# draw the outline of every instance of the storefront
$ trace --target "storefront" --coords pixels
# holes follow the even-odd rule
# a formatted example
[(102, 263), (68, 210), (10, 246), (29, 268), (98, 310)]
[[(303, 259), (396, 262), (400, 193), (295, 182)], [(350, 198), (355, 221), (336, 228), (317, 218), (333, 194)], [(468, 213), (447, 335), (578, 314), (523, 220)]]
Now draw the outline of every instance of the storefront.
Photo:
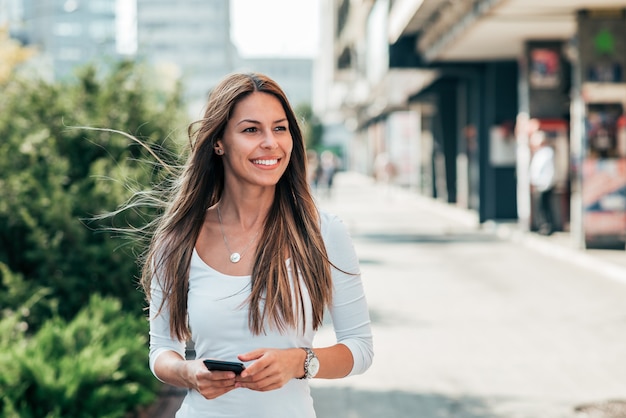
[(516, 163), (517, 167), (518, 213), (520, 225), (526, 230), (539, 231), (542, 220), (540, 193), (531, 184), (530, 166), (539, 147), (538, 143), (542, 141), (553, 150), (553, 158), (551, 162), (553, 170), (552, 187), (548, 202), (552, 220), (549, 232), (570, 230), (570, 201), (571, 197), (570, 156), (570, 113), (569, 96), (571, 89), (571, 66), (564, 54), (565, 41), (527, 41), (524, 55), (520, 61), (520, 98), (516, 129), (517, 149)]
[(577, 71), (581, 82), (578, 99), (581, 105), (582, 129), (581, 142), (572, 155), (578, 168), (576, 172), (580, 196), (579, 201), (581, 217), (580, 234), (585, 246), (624, 246), (626, 236), (626, 74), (626, 9), (580, 11), (578, 15), (579, 57)]

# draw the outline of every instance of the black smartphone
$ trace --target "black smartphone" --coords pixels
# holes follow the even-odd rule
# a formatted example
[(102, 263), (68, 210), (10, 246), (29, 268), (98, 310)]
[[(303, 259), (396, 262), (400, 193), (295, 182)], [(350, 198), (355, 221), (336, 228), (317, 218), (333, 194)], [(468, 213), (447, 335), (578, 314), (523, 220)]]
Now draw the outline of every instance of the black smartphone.
[(244, 363), (236, 362), (225, 361), (217, 360), (207, 359), (203, 361), (208, 370), (213, 371), (231, 371), (238, 375), (245, 369)]

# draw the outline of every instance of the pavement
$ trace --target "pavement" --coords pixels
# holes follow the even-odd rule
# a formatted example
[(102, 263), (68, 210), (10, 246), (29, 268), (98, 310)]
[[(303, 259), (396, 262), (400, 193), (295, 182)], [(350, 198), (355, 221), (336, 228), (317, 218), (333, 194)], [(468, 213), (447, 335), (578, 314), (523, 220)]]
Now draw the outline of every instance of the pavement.
[[(626, 372), (626, 363), (620, 360), (626, 350), (626, 307), (626, 250), (577, 249), (568, 233), (556, 233), (548, 237), (520, 230), (515, 223), (479, 223), (476, 213), (402, 189), (377, 184), (368, 177), (352, 172), (339, 173), (330, 194), (318, 189), (316, 196), (321, 209), (338, 214), (351, 231), (360, 260), (373, 323), (376, 356), (372, 368), (365, 375), (336, 380), (313, 379), (311, 385), (318, 418), (580, 418), (626, 418)], [(184, 392), (166, 387), (163, 397), (147, 417), (172, 418)], [(524, 263), (542, 265), (552, 276), (509, 273), (506, 268), (523, 269)], [(316, 336), (316, 347), (334, 343), (332, 328), (328, 322)], [(479, 266), (478, 274), (464, 272), (463, 258)], [(461, 252), (446, 253), (451, 246)], [(409, 353), (421, 353), (418, 359)]]
[[(578, 250), (567, 232), (547, 237), (519, 229), (516, 224), (491, 222), (479, 225), (477, 214), (409, 191), (377, 184), (369, 178), (355, 173), (340, 173), (329, 198), (323, 190), (317, 192), (320, 207), (341, 217), (351, 231), (360, 260), (372, 318), (376, 355), (371, 369), (363, 375), (328, 381), (316, 379), (311, 382), (318, 418), (418, 417), (423, 418), (626, 418), (626, 362), (622, 360), (626, 347), (626, 250)], [(331, 326), (319, 331), (315, 346), (335, 343)]]
[(335, 182), (334, 200), (324, 198), (321, 191), (319, 201), (321, 207), (338, 212), (351, 219), (354, 211), (341, 197), (347, 189), (365, 189), (369, 191), (362, 192), (378, 198), (382, 195), (392, 196), (387, 204), (389, 208), (398, 203), (415, 205), (421, 211), (444, 217), (454, 224), (493, 234), (501, 239), (513, 241), (539, 253), (591, 270), (598, 274), (611, 279), (626, 283), (626, 249), (609, 249), (597, 248), (585, 249), (579, 248), (569, 232), (556, 232), (549, 237), (525, 230), (515, 223), (490, 221), (483, 224), (479, 224), (478, 215), (474, 211), (458, 207), (448, 203), (420, 195), (410, 190), (396, 187), (388, 187), (378, 184), (369, 177), (353, 172), (339, 173), (338, 178)]
[[(432, 211), (445, 216), (451, 220), (491, 233), (502, 239), (515, 242), (544, 255), (591, 270), (595, 273), (611, 279), (626, 283), (626, 248), (581, 248), (569, 232), (558, 231), (549, 236), (541, 235), (535, 232), (525, 230), (516, 223), (512, 222), (506, 222), (489, 221), (481, 225), (475, 212), (467, 209), (459, 208), (447, 203), (421, 196), (406, 190), (395, 190), (406, 198), (418, 201), (422, 207), (427, 207)], [(367, 183), (371, 182), (368, 178), (351, 173), (347, 175), (346, 180), (358, 183), (363, 182)]]

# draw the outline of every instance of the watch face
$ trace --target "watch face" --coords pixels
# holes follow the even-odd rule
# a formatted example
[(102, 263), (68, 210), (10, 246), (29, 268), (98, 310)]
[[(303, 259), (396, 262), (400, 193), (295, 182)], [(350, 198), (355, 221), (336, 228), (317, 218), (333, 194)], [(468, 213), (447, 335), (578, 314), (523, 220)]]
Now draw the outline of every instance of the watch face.
[(314, 377), (318, 373), (320, 364), (319, 365), (319, 360), (315, 357), (314, 357), (310, 359), (310, 360), (308, 368), (309, 375), (310, 377)]

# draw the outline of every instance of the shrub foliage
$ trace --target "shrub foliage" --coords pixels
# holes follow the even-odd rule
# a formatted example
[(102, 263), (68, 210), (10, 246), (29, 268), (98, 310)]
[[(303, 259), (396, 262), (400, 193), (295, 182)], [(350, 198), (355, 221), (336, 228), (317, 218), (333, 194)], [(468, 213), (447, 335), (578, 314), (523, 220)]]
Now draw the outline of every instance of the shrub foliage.
[[(120, 298), (125, 309), (136, 309), (142, 305), (142, 295), (137, 289), (135, 279), (137, 275), (136, 254), (138, 249), (133, 241), (116, 239), (109, 233), (99, 233), (94, 231), (111, 225), (111, 220), (88, 223), (84, 220), (114, 209), (131, 196), (133, 184), (138, 190), (148, 187), (161, 177), (161, 169), (144, 147), (134, 143), (124, 136), (106, 131), (81, 129), (73, 127), (112, 128), (127, 132), (141, 140), (162, 158), (175, 154), (176, 144), (171, 130), (184, 126), (178, 92), (166, 94), (155, 89), (146, 81), (149, 74), (130, 63), (123, 63), (108, 75), (99, 77), (94, 67), (85, 67), (75, 84), (48, 83), (41, 80), (14, 80), (0, 87), (0, 223), (0, 259), (11, 271), (21, 274), (27, 283), (50, 289), (51, 297), (59, 299), (59, 315), (69, 320), (95, 292)], [(127, 213), (115, 220), (118, 227), (138, 226), (145, 222), (140, 213)], [(30, 320), (35, 324), (39, 318), (32, 316)]]
[[(169, 163), (176, 160), (178, 137), (182, 136), (187, 123), (183, 116), (179, 88), (168, 91), (156, 89), (149, 72), (131, 63), (121, 63), (107, 74), (99, 74), (95, 67), (85, 67), (72, 84), (13, 78), (0, 85), (0, 269), (0, 417), (15, 418), (125, 417), (154, 400), (158, 382), (150, 373), (147, 363), (147, 324), (142, 293), (137, 289), (137, 255), (144, 245), (132, 236), (122, 240), (114, 235), (115, 228), (141, 227), (154, 215), (154, 210), (133, 211), (102, 218), (97, 216), (115, 210), (138, 190), (144, 190), (163, 179), (163, 166), (155, 162), (154, 154)], [(116, 129), (139, 139), (143, 146), (105, 129)]]
[(69, 418), (76, 417), (123, 418), (131, 411), (154, 400), (158, 389), (158, 381), (152, 377), (146, 366), (147, 321), (143, 317), (127, 313), (120, 313), (121, 304), (118, 300), (94, 295), (86, 306), (69, 323), (57, 316), (47, 321), (34, 335), (26, 336), (19, 314), (7, 315), (0, 323), (0, 391), (3, 395), (0, 401), (0, 416), (8, 418)]

